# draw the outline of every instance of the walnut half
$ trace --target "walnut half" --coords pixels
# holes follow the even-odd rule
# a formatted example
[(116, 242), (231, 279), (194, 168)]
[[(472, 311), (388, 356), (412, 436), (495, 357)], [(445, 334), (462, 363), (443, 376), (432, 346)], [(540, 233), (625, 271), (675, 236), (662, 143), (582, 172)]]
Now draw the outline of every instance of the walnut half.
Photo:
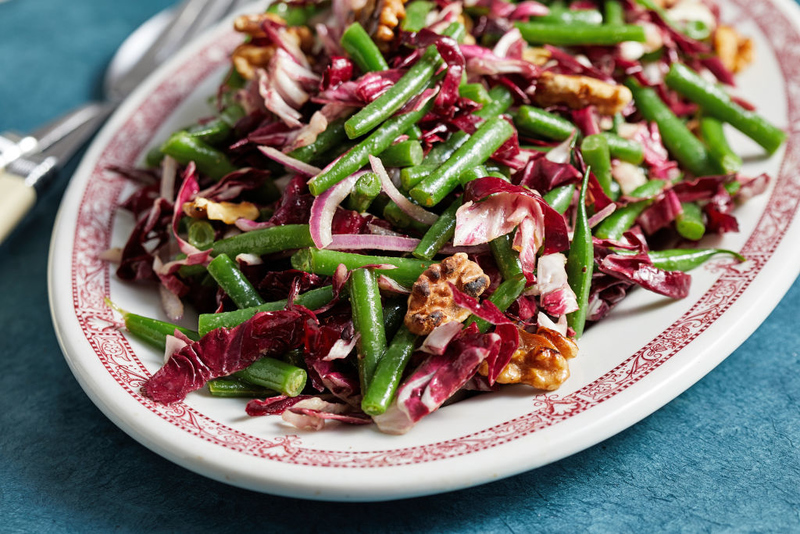
[(543, 72), (538, 80), (536, 90), (533, 96), (534, 102), (540, 106), (565, 105), (572, 109), (580, 109), (593, 104), (601, 115), (613, 115), (621, 111), (632, 99), (632, 92), (626, 86), (610, 83), (587, 76), (555, 74), (548, 72)]
[[(233, 51), (231, 59), (235, 69), (246, 79), (251, 80), (255, 78), (257, 68), (267, 68), (276, 48), (274, 44), (262, 46), (246, 43), (242, 43)], [(280, 16), (268, 13), (257, 14), (241, 15), (234, 20), (234, 28), (237, 32), (246, 34), (254, 38), (262, 38), (268, 36), (263, 29), (263, 24), (267, 19), (282, 25), (286, 23)], [(301, 48), (303, 52), (308, 53), (312, 50), (315, 41), (311, 30), (305, 26), (293, 26), (278, 30), (294, 44)]]
[(753, 42), (751, 39), (743, 37), (734, 29), (728, 26), (719, 26), (714, 33), (713, 42), (715, 51), (725, 67), (733, 73), (737, 73), (745, 69), (748, 65), (752, 63), (755, 57)]
[[(567, 360), (576, 356), (578, 351), (577, 344), (572, 340), (552, 330), (540, 326), (534, 334), (519, 329), (520, 345), (510, 361), (497, 378), (497, 382), (503, 384), (523, 383), (538, 389), (551, 391), (557, 389), (570, 375)], [(478, 372), (484, 376), (488, 375), (488, 365), (484, 361), (479, 368)]]
[(419, 335), (427, 335), (438, 325), (453, 321), (463, 322), (470, 315), (469, 311), (455, 304), (452, 290), (448, 282), (467, 295), (476, 298), (489, 286), (490, 280), (477, 263), (470, 261), (465, 253), (457, 253), (430, 267), (415, 282), (408, 300), (408, 310), (405, 317), (405, 324), (412, 333)]
[(225, 202), (215, 202), (202, 197), (198, 197), (190, 202), (184, 203), (182, 207), (183, 212), (190, 217), (197, 219), (219, 220), (227, 224), (232, 225), (240, 218), (251, 220), (255, 220), (259, 217), (260, 213), (259, 209), (254, 204), (245, 201), (237, 203)]

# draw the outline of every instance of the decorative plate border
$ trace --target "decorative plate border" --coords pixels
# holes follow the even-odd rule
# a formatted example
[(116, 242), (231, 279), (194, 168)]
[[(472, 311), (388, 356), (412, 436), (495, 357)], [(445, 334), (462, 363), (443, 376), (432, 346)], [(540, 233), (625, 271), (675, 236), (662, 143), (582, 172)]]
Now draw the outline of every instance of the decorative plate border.
[[(516, 440), (570, 418), (619, 394), (661, 366), (710, 326), (734, 304), (771, 258), (795, 216), (800, 199), (800, 140), (790, 136), (772, 194), (755, 228), (741, 250), (751, 260), (742, 265), (717, 264), (718, 279), (684, 315), (641, 349), (604, 375), (569, 395), (546, 394), (538, 397), (530, 413), (474, 433), (426, 445), (379, 451), (341, 451), (306, 448), (300, 436), (290, 435), (269, 439), (250, 435), (221, 424), (183, 403), (166, 406), (155, 403), (139, 394), (140, 387), (150, 375), (121, 332), (107, 327), (114, 317), (102, 299), (109, 295), (111, 271), (97, 256), (109, 248), (116, 209), (126, 181), (105, 170), (111, 165), (133, 165), (153, 136), (164, 117), (169, 116), (200, 82), (222, 66), (228, 53), (240, 42), (240, 35), (230, 32), (211, 42), (177, 68), (170, 77), (155, 88), (114, 134), (93, 169), (79, 206), (70, 269), (74, 311), (84, 336), (111, 377), (144, 407), (172, 425), (206, 441), (250, 456), (305, 466), (345, 468), (374, 468), (425, 463), (470, 454)], [(788, 123), (792, 127), (800, 118), (796, 103), (800, 87), (800, 34), (772, 3), (731, 0), (769, 38), (786, 83)]]

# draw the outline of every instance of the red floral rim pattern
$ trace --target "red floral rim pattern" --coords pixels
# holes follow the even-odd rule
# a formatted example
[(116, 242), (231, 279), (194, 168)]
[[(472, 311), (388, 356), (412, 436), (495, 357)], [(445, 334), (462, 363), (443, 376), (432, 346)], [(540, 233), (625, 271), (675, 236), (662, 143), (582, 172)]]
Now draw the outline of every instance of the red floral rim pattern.
[[(300, 465), (345, 468), (374, 468), (430, 462), (469, 454), (505, 444), (573, 417), (613, 397), (636, 383), (666, 362), (710, 326), (736, 302), (772, 256), (790, 225), (800, 202), (800, 141), (791, 135), (768, 205), (741, 251), (751, 260), (743, 265), (718, 265), (718, 278), (704, 295), (681, 317), (645, 346), (607, 373), (565, 397), (549, 394), (537, 398), (532, 412), (480, 431), (448, 440), (412, 447), (378, 451), (343, 451), (306, 448), (302, 439), (295, 435), (266, 439), (244, 433), (216, 421), (183, 403), (167, 406), (157, 404), (139, 394), (139, 388), (150, 375), (121, 333), (107, 327), (113, 316), (102, 300), (110, 291), (111, 269), (97, 256), (109, 248), (116, 209), (126, 182), (105, 170), (111, 165), (133, 165), (148, 144), (165, 117), (170, 115), (198, 84), (222, 66), (227, 55), (240, 40), (240, 36), (230, 33), (209, 44), (177, 68), (175, 73), (153, 90), (111, 139), (94, 167), (80, 203), (71, 262), (71, 285), (74, 310), (84, 336), (107, 371), (121, 387), (147, 409), (176, 427), (208, 442), (251, 456)], [(754, 21), (768, 38), (779, 63), (787, 91), (788, 124), (794, 125), (800, 118), (793, 96), (800, 92), (800, 35), (778, 9), (769, 3), (733, 0), (733, 4)]]

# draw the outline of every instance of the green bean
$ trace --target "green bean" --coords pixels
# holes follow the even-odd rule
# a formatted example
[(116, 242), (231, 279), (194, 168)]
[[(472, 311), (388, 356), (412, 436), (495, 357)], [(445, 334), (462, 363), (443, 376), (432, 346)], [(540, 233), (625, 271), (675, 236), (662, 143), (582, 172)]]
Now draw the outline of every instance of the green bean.
[(319, 6), (313, 3), (305, 5), (291, 5), (285, 2), (274, 2), (269, 5), (266, 11), (278, 15), (285, 20), (288, 26), (302, 26), (307, 24), (309, 19), (313, 17), (319, 10)]
[(604, 5), (604, 24), (617, 26), (625, 24), (625, 12), (621, 3), (617, 0), (605, 0)]
[(687, 21), (683, 27), (678, 25), (664, 8), (652, 0), (636, 0), (637, 3), (647, 9), (655, 12), (662, 18), (665, 23), (677, 31), (697, 40), (704, 40), (710, 36), (710, 28), (704, 23), (700, 21)]
[(506, 280), (498, 286), (488, 300), (494, 304), (500, 311), (504, 311), (520, 297), (524, 290), (527, 282), (524, 275), (517, 275), (512, 278)]
[[(213, 281), (213, 279), (208, 274), (207, 270), (205, 266), (201, 264), (197, 264), (193, 265), (184, 265), (179, 268), (178, 273), (182, 278), (187, 279), (196, 276), (201, 276), (202, 274), (204, 281), (207, 277)], [(215, 285), (216, 281), (212, 284), (202, 284), (205, 285)]]
[(245, 116), (244, 108), (238, 104), (232, 104), (227, 106), (221, 111), (219, 116), (201, 124), (197, 124), (187, 129), (192, 136), (210, 145), (215, 146), (223, 144), (230, 136), (233, 129), (237, 122)]
[(513, 235), (509, 233), (494, 239), (490, 243), (490, 249), (500, 272), (505, 280), (519, 276), (523, 273), (522, 266), (517, 253), (512, 247), (513, 239)]
[(419, 121), (433, 106), (432, 98), (421, 109), (390, 118), (365, 139), (352, 148), (339, 159), (327, 167), (323, 171), (308, 182), (309, 189), (313, 195), (317, 196), (347, 177), (365, 165), (368, 161), (369, 155), (378, 154), (390, 146), (395, 139)]
[(148, 168), (156, 168), (160, 166), (165, 156), (165, 154), (161, 151), (160, 147), (155, 147), (150, 149), (149, 149), (145, 156), (145, 166)]
[(389, 118), (413, 97), (421, 93), (431, 80), (441, 59), (435, 47), (431, 45), (417, 62), (391, 87), (379, 97), (365, 106), (345, 122), (345, 133), (352, 139), (364, 135)]
[(393, 400), (404, 371), (413, 353), (417, 336), (412, 333), (403, 325), (392, 340), (383, 357), (377, 365), (372, 382), (366, 390), (361, 405), (362, 410), (369, 415), (375, 416), (384, 413)]
[(220, 112), (219, 119), (223, 121), (233, 129), (239, 121), (246, 116), (244, 107), (240, 104), (230, 103)]
[(479, 83), (469, 83), (459, 86), (459, 96), (463, 97), (478, 103), (485, 105), (492, 101), (491, 97), (483, 85)]
[(786, 138), (786, 133), (768, 122), (764, 118), (752, 111), (747, 110), (731, 100), (730, 96), (718, 85), (705, 80), (687, 66), (676, 62), (671, 67), (665, 78), (666, 85), (699, 105), (703, 112), (731, 125), (755, 141), (771, 154), (779, 148)]
[(235, 373), (234, 377), (281, 393), (290, 397), (294, 397), (301, 393), (307, 381), (307, 372), (303, 369), (274, 358), (265, 357), (256, 361), (246, 368)]
[(712, 31), (712, 26), (710, 26), (705, 22), (701, 20), (688, 20), (683, 23), (683, 27), (678, 30), (693, 39), (701, 41), (708, 39), (711, 35)]
[[(241, 324), (253, 317), (256, 313), (283, 310), (286, 306), (289, 300), (283, 299), (278, 301), (268, 302), (258, 306), (226, 312), (200, 314), (198, 320), (198, 330), (201, 335), (205, 335), (209, 332), (218, 328), (232, 328)], [(294, 304), (300, 305), (314, 311), (329, 303), (333, 298), (333, 290), (331, 286), (325, 286), (320, 288), (313, 289), (297, 296), (294, 300)]]
[(354, 186), (353, 190), (348, 197), (347, 202), (347, 208), (361, 213), (367, 211), (374, 200), (381, 193), (381, 185), (379, 177), (375, 173), (367, 172), (359, 177)]
[(663, 189), (667, 182), (656, 179), (649, 181), (633, 190), (628, 196), (631, 198), (639, 198), (644, 199), (618, 208), (595, 228), (594, 233), (598, 238), (617, 240), (621, 238), (624, 232), (630, 229), (635, 223), (640, 214), (653, 202), (655, 196)]
[(419, 141), (411, 140), (405, 140), (385, 148), (379, 156), (385, 167), (407, 167), (417, 165), (422, 162), (424, 154), (422, 146)]
[(471, 181), (481, 178), (489, 176), (489, 172), (484, 165), (477, 165), (477, 166), (464, 170), (459, 176), (459, 182), (463, 185)]
[[(504, 311), (520, 297), (524, 291), (526, 286), (526, 279), (524, 275), (520, 274), (512, 278), (504, 280), (495, 290), (488, 300), (494, 304), (500, 311)], [(492, 325), (485, 320), (471, 315), (464, 323), (468, 325), (473, 322), (477, 324), (480, 331), (485, 333)]]
[(630, 140), (613, 133), (607, 132), (602, 132), (601, 135), (606, 139), (611, 157), (637, 165), (639, 165), (644, 159), (644, 149), (642, 145), (636, 141)]
[(458, 178), (463, 171), (473, 166), (481, 164), (493, 155), (495, 151), (513, 135), (514, 127), (507, 121), (500, 117), (495, 117), (485, 121), (471, 137), (444, 163), (409, 192), (412, 198), (422, 205), (428, 207), (434, 206), (457, 187), (459, 183)]
[[(345, 131), (351, 139), (362, 136), (389, 118), (413, 97), (420, 94), (431, 82), (438, 68), (443, 62), (435, 46), (431, 44), (423, 54), (396, 83), (376, 99), (369, 103), (345, 122)], [(455, 37), (459, 27), (463, 29), (461, 23), (452, 23), (442, 34), (446, 36)]]
[(467, 141), (470, 135), (463, 131), (453, 132), (448, 140), (434, 146), (425, 157), (420, 165), (401, 169), (400, 173), (401, 185), (405, 190), (409, 190), (421, 182), (424, 178), (432, 173), (439, 165), (445, 161), (462, 145)]
[(586, 164), (591, 167), (591, 171), (597, 179), (606, 195), (613, 199), (619, 195), (614, 194), (613, 183), (613, 179), (611, 173), (611, 159), (608, 144), (605, 137), (598, 134), (586, 136), (581, 143), (581, 153)]
[(559, 186), (547, 192), (543, 197), (545, 201), (559, 213), (563, 215), (571, 205), (575, 189), (575, 184), (567, 184), (565, 185)]
[(208, 264), (208, 271), (218, 284), (240, 309), (244, 308), (248, 308), (264, 304), (264, 301), (237, 266), (226, 254), (219, 254)]
[(219, 118), (215, 118), (202, 124), (195, 125), (187, 129), (187, 133), (200, 140), (212, 146), (218, 145), (222, 143), (230, 136), (231, 130), (231, 126), (226, 122)]
[(408, 32), (417, 32), (426, 26), (426, 21), (428, 13), (435, 7), (435, 3), (422, 0), (417, 0), (407, 4), (405, 8), (405, 17), (401, 23), (401, 29)]
[(343, 33), (340, 43), (353, 61), (363, 73), (388, 70), (388, 65), (384, 57), (367, 32), (358, 22), (353, 22)]
[(387, 347), (383, 313), (376, 274), (368, 268), (358, 268), (351, 271), (349, 283), (352, 317), (355, 330), (360, 336), (358, 343), (358, 352), (359, 374), (362, 387), (362, 391), (366, 391), (371, 382), (376, 368)]
[(197, 332), (163, 321), (135, 314), (122, 309), (106, 298), (105, 303), (121, 315), (126, 329), (135, 337), (162, 351), (166, 349), (166, 336), (173, 335), (177, 330), (196, 342), (200, 337)]
[(393, 201), (389, 201), (384, 207), (383, 212), (383, 217), (395, 227), (403, 229), (412, 229), (424, 235), (429, 230), (429, 226), (412, 218), (405, 212)]
[(681, 203), (682, 208), (682, 212), (677, 215), (675, 221), (677, 232), (683, 237), (693, 241), (697, 241), (701, 239), (705, 233), (706, 228), (703, 219), (702, 210), (696, 203), (690, 202)]
[(656, 123), (665, 146), (672, 154), (676, 160), (696, 176), (703, 176), (716, 174), (716, 170), (703, 144), (668, 107), (653, 89), (643, 87), (630, 77), (625, 83), (631, 90), (637, 107), (645, 119)]
[(207, 382), (209, 392), (212, 396), (219, 397), (231, 397), (262, 398), (277, 395), (277, 393), (273, 390), (252, 384), (233, 378), (217, 378)]
[(537, 107), (522, 105), (514, 115), (514, 123), (522, 134), (533, 135), (558, 140), (566, 140), (575, 130), (575, 125), (568, 120), (554, 113), (549, 112)]
[(413, 252), (414, 256), (420, 259), (431, 260), (444, 245), (453, 238), (455, 232), (456, 220), (456, 213), (462, 204), (460, 196), (449, 205), (447, 209), (443, 211), (435, 223), (426, 232)]
[(190, 244), (200, 250), (205, 250), (211, 247), (214, 241), (215, 233), (214, 229), (210, 222), (206, 220), (199, 219), (197, 220), (193, 220), (189, 225), (187, 233), (188, 241)]
[(730, 174), (738, 172), (741, 168), (743, 163), (742, 159), (729, 145), (723, 130), (723, 123), (715, 118), (707, 116), (702, 116), (700, 123), (700, 129), (702, 137), (705, 142), (711, 157), (716, 161), (718, 165), (725, 173)]
[(504, 86), (496, 86), (489, 90), (490, 102), (486, 104), (480, 109), (475, 111), (473, 115), (483, 120), (498, 116), (505, 112), (514, 102), (514, 98), (509, 89)]
[(462, 44), (467, 34), (464, 24), (457, 22), (453, 22), (441, 32), (441, 36), (449, 37), (456, 41), (458, 44)]
[(231, 257), (244, 253), (254, 254), (258, 256), (287, 250), (303, 248), (313, 245), (308, 225), (295, 224), (270, 227), (243, 233), (215, 242), (212, 248), (212, 255), (226, 254)]
[(575, 337), (580, 338), (584, 330), (588, 311), (588, 306), (594, 262), (594, 257), (592, 237), (592, 230), (589, 225), (586, 204), (589, 172), (588, 169), (584, 176), (579, 197), (574, 232), (568, 255), (566, 267), (569, 284), (575, 294), (579, 309), (566, 315), (568, 324), (575, 332)]
[(316, 161), (324, 154), (328, 151), (340, 145), (348, 139), (344, 129), (344, 125), (345, 119), (338, 119), (331, 122), (323, 132), (319, 133), (315, 141), (305, 146), (295, 149), (288, 153), (289, 156), (306, 163)]
[(199, 172), (217, 181), (226, 175), (237, 170), (224, 153), (216, 149), (185, 131), (179, 131), (170, 136), (160, 149), (163, 153), (172, 157), (181, 165), (186, 165), (190, 162), (194, 162)]
[(705, 262), (714, 256), (721, 254), (726, 254), (734, 256), (739, 262), (747, 260), (744, 256), (734, 251), (723, 249), (710, 248), (708, 249), (672, 249), (653, 251), (647, 253), (655, 267), (670, 271), (688, 271), (697, 267)]
[(558, 46), (613, 45), (628, 41), (646, 42), (644, 27), (636, 25), (605, 25), (567, 24), (528, 22), (516, 22), (515, 26), (520, 30), (524, 39), (531, 44), (547, 44)]
[[(454, 154), (456, 150), (464, 144), (470, 136), (465, 131), (456, 131), (445, 141), (434, 146), (425, 157), (421, 164), (413, 167), (402, 169), (400, 175), (403, 188), (409, 190), (418, 184), (427, 176)], [(513, 97), (508, 89), (502, 86), (497, 86), (488, 91), (492, 101), (472, 114), (477, 117), (484, 120), (501, 114), (510, 107), (513, 102)]]
[(321, 275), (332, 276), (340, 263), (350, 270), (371, 265), (390, 265), (395, 267), (390, 269), (377, 269), (376, 272), (384, 275), (407, 287), (411, 287), (419, 277), (433, 262), (423, 260), (385, 256), (375, 256), (342, 252), (324, 249), (306, 248), (295, 253), (291, 259), (292, 266), (296, 269)]
[(531, 17), (532, 21), (538, 23), (563, 24), (578, 24), (599, 25), (603, 23), (603, 16), (598, 10), (592, 9), (570, 9), (562, 3), (554, 3), (550, 5), (550, 10), (548, 14), (543, 16)]
[(723, 184), (723, 186), (729, 195), (733, 196), (737, 194), (741, 188), (741, 182), (734, 180), (735, 181), (730, 181)]
[(420, 127), (415, 124), (406, 131), (405, 133), (410, 139), (420, 141), (418, 140), (422, 139), (423, 133)]
[(632, 198), (643, 199), (648, 199), (654, 197), (661, 192), (668, 182), (658, 179), (654, 179), (648, 181), (634, 189), (628, 196)]
[(594, 235), (602, 239), (618, 240), (627, 231), (634, 225), (636, 220), (643, 211), (652, 203), (651, 199), (644, 200), (631, 203), (617, 209), (594, 228)]
[(384, 327), (387, 339), (393, 337), (404, 322), (404, 319), (407, 308), (407, 298), (403, 297), (386, 299), (383, 307)]

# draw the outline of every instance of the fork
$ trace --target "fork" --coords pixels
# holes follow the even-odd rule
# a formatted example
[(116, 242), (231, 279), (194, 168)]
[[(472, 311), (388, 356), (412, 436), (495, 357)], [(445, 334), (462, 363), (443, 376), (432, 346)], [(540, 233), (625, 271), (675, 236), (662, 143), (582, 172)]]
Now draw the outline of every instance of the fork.
[(155, 40), (129, 68), (113, 79), (107, 80), (104, 86), (104, 100), (85, 104), (38, 130), (33, 135), (21, 136), (12, 132), (0, 133), (0, 241), (0, 245), (33, 207), (39, 195), (52, 181), (61, 167), (72, 158), (129, 94), (154, 70), (183, 46), (209, 26), (238, 10), (247, 1), (243, 0), (184, 0), (174, 11), (170, 20)]

